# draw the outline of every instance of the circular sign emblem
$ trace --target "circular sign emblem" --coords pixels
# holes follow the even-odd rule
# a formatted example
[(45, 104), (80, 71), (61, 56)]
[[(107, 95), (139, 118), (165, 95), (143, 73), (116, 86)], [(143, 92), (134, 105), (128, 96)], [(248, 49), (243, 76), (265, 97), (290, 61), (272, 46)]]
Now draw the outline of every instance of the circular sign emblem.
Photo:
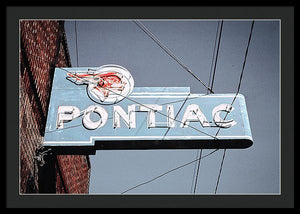
[(104, 104), (114, 104), (122, 100), (131, 94), (134, 86), (134, 82), (133, 78), (130, 73), (127, 69), (121, 66), (112, 64), (107, 64), (109, 65), (104, 65), (96, 69), (90, 69), (85, 72), (71, 72), (67, 74), (67, 79), (70, 80), (76, 84), (87, 84), (87, 93), (90, 99), (97, 103)]

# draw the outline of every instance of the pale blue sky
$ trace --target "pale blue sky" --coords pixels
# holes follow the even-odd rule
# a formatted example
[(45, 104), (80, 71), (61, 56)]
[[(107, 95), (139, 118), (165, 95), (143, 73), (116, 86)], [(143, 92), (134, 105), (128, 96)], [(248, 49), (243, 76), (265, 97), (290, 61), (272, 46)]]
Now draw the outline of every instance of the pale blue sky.
[[(227, 150), (217, 194), (280, 194), (280, 122), (279, 118), (280, 84), (280, 22), (276, 20), (256, 20), (255, 22), (240, 92), (245, 96), (254, 143), (252, 147), (245, 149)], [(192, 93), (206, 93), (206, 89), (156, 44), (131, 20), (77, 20), (78, 58), (78, 66), (83, 67), (96, 67), (106, 64), (117, 64), (129, 69), (135, 80), (135, 86), (190, 87)], [(118, 151), (98, 150), (96, 154), (90, 156), (91, 166), (90, 194), (118, 194), (138, 184), (142, 183), (178, 166), (196, 159), (198, 150), (148, 150)], [(179, 58), (201, 79), (208, 84), (218, 20), (140, 20), (148, 28)], [(251, 20), (224, 20), (224, 22), (214, 85), (214, 93), (235, 93), (237, 88), (251, 25)], [(191, 164), (145, 185), (128, 192), (126, 194), (191, 194), (193, 187), (195, 164)], [(223, 152), (221, 149), (201, 161), (196, 194), (214, 194), (217, 179)], [(75, 33), (75, 20), (67, 20), (65, 26), (72, 66), (77, 68)], [(212, 150), (203, 150), (203, 155), (208, 154)]]

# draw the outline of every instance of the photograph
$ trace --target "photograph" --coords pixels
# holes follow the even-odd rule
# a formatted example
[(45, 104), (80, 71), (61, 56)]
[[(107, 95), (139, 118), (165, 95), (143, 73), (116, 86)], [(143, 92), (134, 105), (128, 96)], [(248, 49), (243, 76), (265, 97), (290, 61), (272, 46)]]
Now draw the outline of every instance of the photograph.
[(294, 7), (177, 7), (89, 7), (71, 6), (67, 7), (8, 7), (6, 15), (7, 68), (6, 159), (6, 206), (13, 208), (29, 207), (42, 208), (226, 208), (294, 207), (294, 137), (294, 109), (293, 105), (294, 87)]

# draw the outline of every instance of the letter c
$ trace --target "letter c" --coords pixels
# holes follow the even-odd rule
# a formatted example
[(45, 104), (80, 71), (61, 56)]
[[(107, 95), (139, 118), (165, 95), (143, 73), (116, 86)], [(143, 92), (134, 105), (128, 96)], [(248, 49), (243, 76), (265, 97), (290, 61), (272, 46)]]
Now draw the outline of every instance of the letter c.
[(220, 117), (221, 110), (222, 111), (226, 111), (224, 112), (230, 113), (234, 108), (229, 104), (220, 104), (213, 109), (212, 114), (213, 119), (215, 124), (218, 126), (222, 128), (228, 128), (234, 126), (236, 123), (233, 119), (229, 120), (225, 120)]

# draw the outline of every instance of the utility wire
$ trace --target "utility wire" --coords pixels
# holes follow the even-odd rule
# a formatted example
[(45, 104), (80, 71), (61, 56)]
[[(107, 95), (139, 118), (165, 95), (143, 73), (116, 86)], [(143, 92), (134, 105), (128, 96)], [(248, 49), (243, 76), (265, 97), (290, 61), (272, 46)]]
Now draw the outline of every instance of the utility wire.
[[(174, 171), (191, 164), (199, 160), (200, 158), (199, 158), (194, 160), (179, 166), (167, 171), (166, 172), (159, 175), (149, 180), (139, 184), (126, 190), (121, 193), (122, 194), (123, 194), (143, 185), (147, 184), (161, 177), (162, 177), (167, 174)], [(201, 156), (201, 160), (202, 159), (212, 154), (218, 150), (219, 149), (216, 149), (211, 152), (207, 154), (202, 157)]]
[[(197, 170), (195, 183), (193, 192), (195, 195), (195, 193), (197, 186), (198, 177), (200, 166), (201, 161), (202, 157), (202, 148), (200, 151), (200, 157), (198, 161), (198, 165)], [(198, 157), (198, 152), (197, 155)]]
[(219, 183), (220, 178), (223, 166), (225, 156), (226, 152), (226, 149), (224, 149), (223, 155), (221, 163), (219, 172), (217, 180), (217, 183), (215, 188), (215, 192), (214, 193), (216, 194)]
[(249, 47), (251, 41), (253, 29), (254, 24), (254, 20), (253, 19), (251, 26), (249, 37), (246, 50), (243, 63), (242, 70), (240, 77), (237, 91), (233, 101), (232, 100), (232, 104), (233, 104), (240, 90), (242, 79), (244, 72), (244, 70), (245, 66), (248, 53)]
[[(231, 104), (231, 107), (235, 101), (238, 94), (239, 93), (241, 84), (244, 71), (245, 66), (248, 53), (248, 51), (250, 43), (252, 36), (253, 29), (254, 23), (254, 19), (252, 22), (249, 36), (247, 46), (245, 53), (242, 69), (240, 76), (239, 82), (236, 94)], [(225, 157), (226, 153), (226, 149), (224, 149), (224, 151), (218, 176), (217, 181), (217, 183), (215, 189), (215, 194), (216, 194), (218, 187), (221, 174)], [(225, 120), (228, 114), (228, 111), (223, 119)], [(219, 133), (220, 129), (221, 128), (219, 128), (215, 136)]]
[(176, 57), (174, 53), (163, 44), (162, 43), (156, 36), (139, 21), (135, 20), (132, 21), (149, 36), (156, 44), (160, 47), (171, 57), (183, 68), (189, 73), (197, 80), (208, 90), (212, 93), (214, 93), (198, 76), (191, 71), (191, 69), (184, 64), (182, 62), (178, 57)]
[[(219, 21), (217, 27), (217, 33), (216, 33), (214, 49), (213, 53), (213, 57), (212, 61), (210, 74), (209, 79), (209, 85), (211, 81), (211, 83), (210, 88), (211, 90), (213, 87), (215, 77), (216, 67), (218, 59), (218, 55), (220, 46), (220, 42), (222, 33), (223, 25), (223, 20), (221, 21)], [(199, 171), (201, 161), (201, 157), (198, 161), (197, 166), (198, 164), (196, 175), (196, 179), (194, 185), (193, 193), (195, 194), (195, 193), (197, 186), (198, 181)], [(202, 154), (202, 148), (200, 152), (200, 158)], [(212, 71), (213, 71), (212, 82), (211, 79), (211, 78)], [(198, 149), (197, 156), (198, 158), (199, 151)], [(216, 50), (216, 55), (215, 53)], [(209, 92), (208, 90), (207, 93)], [(220, 28), (219, 26), (220, 24)], [(217, 42), (218, 40), (218, 44)], [(213, 65), (214, 63), (214, 67)]]
[(76, 49), (76, 53), (77, 67), (79, 66), (78, 55), (78, 50), (77, 35), (77, 23), (75, 19), (75, 41)]
[[(213, 53), (211, 64), (210, 71), (209, 80), (208, 82), (210, 82), (207, 84), (211, 85), (211, 79), (213, 68), (215, 56), (216, 46), (217, 46), (218, 36), (220, 21), (218, 21), (217, 30), (215, 38)], [(209, 92), (209, 90), (207, 90), (207, 95)]]
[(223, 21), (222, 19), (219, 33), (218, 43), (216, 55), (215, 60), (213, 73), (212, 82), (210, 88), (212, 89), (213, 87), (215, 75), (217, 62), (218, 61), (218, 57), (219, 51), (220, 43), (222, 32), (223, 25)]

